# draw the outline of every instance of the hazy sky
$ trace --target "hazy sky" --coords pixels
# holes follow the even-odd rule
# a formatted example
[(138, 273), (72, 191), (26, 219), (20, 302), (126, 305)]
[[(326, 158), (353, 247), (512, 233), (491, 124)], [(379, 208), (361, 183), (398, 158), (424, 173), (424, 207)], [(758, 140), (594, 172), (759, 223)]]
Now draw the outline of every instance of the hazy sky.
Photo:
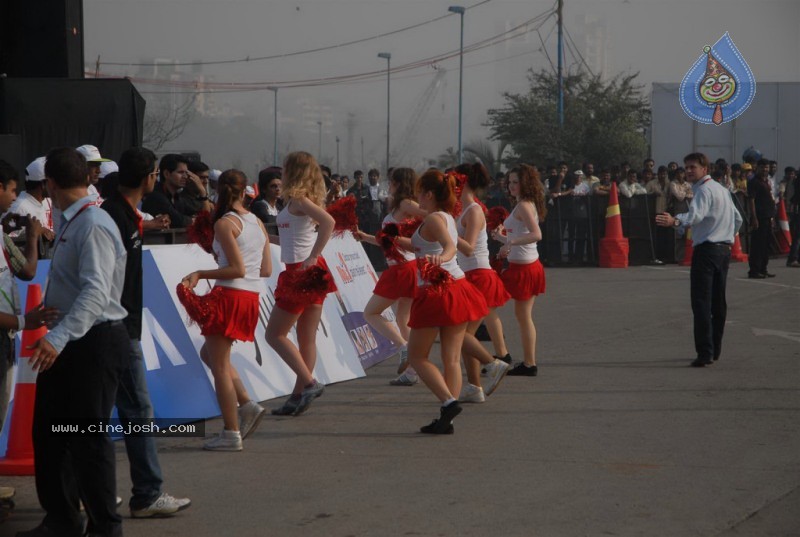
[[(155, 58), (211, 61), (289, 53), (376, 35), (445, 15), (452, 0), (84, 0), (86, 66), (92, 69), (99, 54), (102, 74), (137, 76), (139, 67), (109, 65), (104, 62), (137, 62)], [(607, 76), (638, 70), (649, 94), (650, 82), (678, 82), (707, 45), (713, 43), (727, 30), (760, 81), (800, 81), (800, 0), (565, 0), (564, 21), (577, 50), (595, 67), (601, 65)], [(385, 149), (386, 82), (385, 76), (370, 82), (279, 90), (280, 147), (318, 151), (317, 119), (324, 120), (323, 155), (335, 156), (334, 137), (340, 136), (342, 167), (361, 165), (360, 140), (363, 136), (367, 163), (377, 164)], [(282, 82), (385, 70), (387, 62), (375, 56), (380, 52), (391, 52), (393, 67), (458, 50), (459, 18), (454, 15), (421, 27), (368, 42), (289, 58), (202, 67), (201, 75), (217, 82)], [(553, 62), (556, 57), (555, 18), (548, 19), (539, 30), (464, 56), (464, 142), (486, 138), (486, 109), (502, 104), (502, 91), (523, 91), (526, 69), (550, 67), (539, 37)], [(261, 91), (252, 93), (221, 93), (211, 96), (217, 108), (246, 115), (263, 131), (242, 140), (231, 136), (219, 141), (207, 133), (187, 131), (186, 138), (173, 142), (172, 147), (197, 148), (216, 161), (208, 163), (222, 169), (234, 161), (250, 172), (266, 154), (272, 155), (272, 93)], [(414, 138), (412, 160), (435, 156), (456, 143), (458, 84), (458, 57), (437, 64), (448, 70)], [(554, 7), (553, 0), (492, 0), (467, 11), (465, 18), (465, 46), (495, 36)], [(428, 66), (392, 76), (392, 142), (398, 143), (412, 113), (435, 76), (434, 68)], [(146, 99), (162, 96), (166, 88), (137, 84)], [(574, 68), (578, 59), (568, 50), (565, 64)], [(355, 126), (348, 132), (346, 121), (351, 113)], [(462, 5), (476, 5), (480, 0), (469, 0)], [(345, 163), (347, 154), (356, 162)]]

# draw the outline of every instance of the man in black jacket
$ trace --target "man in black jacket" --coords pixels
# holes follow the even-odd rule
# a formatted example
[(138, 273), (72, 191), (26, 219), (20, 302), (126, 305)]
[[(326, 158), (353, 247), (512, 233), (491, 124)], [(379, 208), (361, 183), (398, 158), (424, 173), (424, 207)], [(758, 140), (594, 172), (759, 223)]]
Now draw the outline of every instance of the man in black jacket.
[[(149, 149), (134, 147), (124, 152), (119, 162), (119, 189), (100, 206), (109, 214), (119, 228), (127, 255), (125, 276), (121, 302), (129, 314), (124, 323), (130, 338), (130, 365), (121, 374), (116, 400), (119, 417), (123, 423), (148, 424), (154, 420), (154, 413), (146, 382), (144, 361), (140, 341), (141, 337), (143, 298), (142, 241), (142, 220), (135, 208), (145, 194), (152, 192), (158, 174), (155, 155)], [(190, 500), (185, 498), (175, 498), (161, 491), (162, 477), (154, 437), (146, 435), (125, 435), (124, 440), (129, 460), (133, 495), (130, 500), (130, 510), (132, 518), (143, 518), (171, 515), (190, 506)]]

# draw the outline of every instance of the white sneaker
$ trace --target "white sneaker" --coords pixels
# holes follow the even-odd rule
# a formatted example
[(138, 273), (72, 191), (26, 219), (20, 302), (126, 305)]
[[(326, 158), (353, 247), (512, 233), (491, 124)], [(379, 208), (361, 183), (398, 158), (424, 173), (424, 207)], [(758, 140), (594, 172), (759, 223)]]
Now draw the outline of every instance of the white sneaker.
[(418, 383), (419, 380), (417, 375), (406, 371), (396, 378), (391, 380), (389, 383), (394, 386), (412, 386)]
[(213, 451), (242, 451), (242, 438), (239, 431), (231, 431), (223, 429), (223, 431), (217, 436), (211, 439), (204, 444), (203, 449)]
[(495, 359), (494, 362), (486, 366), (488, 382), (485, 391), (485, 395), (489, 396), (494, 392), (509, 370), (510, 366), (505, 362), (499, 359)]
[(481, 403), (485, 402), (485, 397), (484, 390), (480, 387), (467, 383), (463, 387), (458, 399), (462, 403)]
[(191, 505), (191, 501), (187, 498), (176, 498), (166, 493), (162, 493), (152, 504), (142, 509), (131, 509), (130, 513), (132, 518), (168, 517), (177, 512), (187, 508)]
[(238, 409), (240, 434), (241, 434), (242, 440), (246, 439), (258, 426), (266, 411), (263, 407), (253, 401), (249, 401), (248, 403)]
[(401, 374), (405, 372), (409, 365), (408, 360), (408, 351), (406, 346), (400, 352), (400, 357), (398, 366), (397, 370), (397, 374)]

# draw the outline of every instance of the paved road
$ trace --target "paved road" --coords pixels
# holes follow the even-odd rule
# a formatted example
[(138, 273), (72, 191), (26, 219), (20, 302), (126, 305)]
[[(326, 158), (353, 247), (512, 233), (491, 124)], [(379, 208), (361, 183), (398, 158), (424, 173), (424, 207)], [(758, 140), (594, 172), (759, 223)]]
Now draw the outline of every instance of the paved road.
[[(331, 386), (306, 415), (298, 418), (266, 418), (240, 454), (203, 453), (200, 439), (170, 439), (162, 444), (161, 457), (169, 493), (192, 496), (194, 507), (169, 520), (124, 520), (126, 536), (182, 535), (303, 536), (722, 536), (800, 535), (800, 270), (784, 268), (781, 259), (772, 262), (777, 279), (746, 280), (746, 266), (734, 264), (729, 277), (729, 320), (721, 362), (701, 371), (687, 367), (693, 356), (687, 270), (676, 266), (631, 268), (626, 270), (549, 269), (547, 293), (536, 304), (540, 377), (507, 379), (485, 404), (469, 406), (457, 420), (455, 436), (429, 438), (415, 432), (437, 414), (437, 404), (425, 387), (388, 387), (396, 363), (378, 365), (366, 378)], [(12, 478), (9, 483), (18, 487), (18, 510), (0, 528), (0, 536), (35, 525), (41, 517), (31, 478)], [(510, 310), (503, 311), (512, 355), (520, 355)], [(128, 491), (127, 460), (119, 452), (120, 491)], [(211, 420), (209, 431), (221, 428), (220, 420)]]

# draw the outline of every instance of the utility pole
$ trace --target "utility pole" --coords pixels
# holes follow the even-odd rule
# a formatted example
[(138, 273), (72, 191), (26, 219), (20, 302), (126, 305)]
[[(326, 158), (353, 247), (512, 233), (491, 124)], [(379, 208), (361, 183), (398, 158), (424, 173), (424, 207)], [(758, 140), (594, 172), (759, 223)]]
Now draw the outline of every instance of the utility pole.
[(564, 95), (563, 72), (563, 0), (558, 0), (557, 14), (558, 36), (558, 59), (557, 63), (558, 95), (558, 115), (560, 128), (563, 128), (564, 120)]
[(279, 166), (278, 157), (278, 110), (277, 106), (278, 88), (276, 87), (269, 87), (268, 90), (274, 92), (274, 119), (273, 132), (274, 136), (273, 153), (273, 166)]
[(386, 171), (387, 177), (390, 164), (390, 95), (391, 53), (379, 53), (377, 57), (387, 60), (387, 104), (386, 147)]
[(318, 142), (318, 157), (317, 155), (318, 162), (321, 161), (322, 155), (322, 121), (317, 121), (318, 129), (319, 127)]
[(464, 32), (464, 18), (465, 8), (462, 6), (449, 6), (448, 11), (460, 15), (460, 37), (459, 60), (459, 90), (458, 113), (458, 164), (463, 163), (462, 134), (463, 99), (463, 54)]
[(340, 175), (340, 139), (338, 135), (335, 137), (336, 145), (336, 173)]

